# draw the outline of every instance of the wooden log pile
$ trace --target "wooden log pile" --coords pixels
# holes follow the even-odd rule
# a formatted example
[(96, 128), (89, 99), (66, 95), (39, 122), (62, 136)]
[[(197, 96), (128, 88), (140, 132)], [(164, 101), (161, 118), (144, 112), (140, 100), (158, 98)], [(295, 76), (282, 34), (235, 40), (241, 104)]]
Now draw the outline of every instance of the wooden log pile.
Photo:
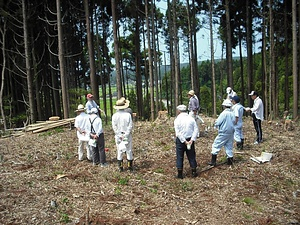
[(51, 117), (46, 121), (40, 121), (34, 124), (29, 125), (25, 127), (24, 131), (27, 132), (37, 133), (49, 130), (55, 128), (69, 125), (71, 127), (73, 123), (74, 125), (75, 118), (71, 118), (59, 120), (59, 118), (56, 119), (56, 120)]

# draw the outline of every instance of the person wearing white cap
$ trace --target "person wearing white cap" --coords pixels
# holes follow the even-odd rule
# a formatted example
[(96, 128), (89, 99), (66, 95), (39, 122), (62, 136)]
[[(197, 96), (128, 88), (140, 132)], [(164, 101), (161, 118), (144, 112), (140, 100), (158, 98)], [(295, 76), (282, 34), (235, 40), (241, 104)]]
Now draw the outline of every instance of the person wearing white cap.
[(178, 105), (177, 108), (177, 116), (174, 121), (174, 125), (176, 137), (176, 165), (178, 174), (176, 178), (183, 179), (183, 169), (184, 153), (186, 153), (190, 166), (192, 170), (192, 176), (195, 177), (198, 175), (196, 170), (197, 166), (195, 148), (195, 142), (197, 138), (198, 131), (198, 127), (195, 120), (186, 113), (187, 109), (185, 105)]
[(76, 129), (76, 131), (78, 139), (78, 158), (81, 162), (83, 159), (84, 151), (84, 146), (85, 146), (87, 154), (87, 158), (90, 162), (91, 158), (91, 154), (90, 149), (88, 143), (89, 139), (88, 132), (86, 132), (85, 128), (86, 128), (88, 121), (88, 116), (85, 112), (85, 109), (83, 105), (81, 104), (79, 104), (77, 110), (74, 112), (77, 112), (77, 115), (74, 122), (74, 126)]
[(132, 136), (133, 124), (132, 117), (130, 113), (126, 111), (129, 107), (130, 101), (125, 99), (123, 96), (122, 98), (118, 99), (115, 104), (114, 107), (117, 111), (113, 114), (112, 119), (112, 127), (114, 131), (115, 135), (115, 140), (117, 148), (117, 158), (119, 170), (121, 172), (124, 170), (123, 165), (123, 153), (126, 153), (127, 159), (127, 163), (129, 171), (133, 171), (133, 163), (132, 140)]
[(234, 96), (237, 96), (236, 92), (230, 87), (227, 87), (226, 90), (227, 95), (227, 99), (231, 100), (230, 99)]
[(252, 108), (248, 107), (244, 109), (247, 111), (251, 111), (253, 119), (253, 123), (257, 134), (256, 140), (254, 143), (254, 144), (258, 144), (262, 142), (262, 130), (261, 123), (263, 120), (264, 108), (263, 103), (257, 92), (253, 91), (249, 94), (251, 97), (253, 101), (254, 99), (254, 103)]
[(233, 149), (234, 131), (234, 127), (235, 117), (233, 111), (231, 110), (232, 104), (230, 100), (226, 99), (225, 99), (221, 105), (225, 108), (224, 109), (217, 119), (215, 123), (215, 126), (218, 130), (218, 134), (214, 140), (211, 153), (212, 157), (211, 162), (207, 163), (212, 166), (216, 166), (217, 155), (223, 146), (224, 146), (227, 157), (227, 164), (232, 166), (233, 162)]
[(242, 150), (243, 148), (244, 139), (242, 127), (243, 127), (243, 122), (242, 118), (244, 113), (244, 108), (240, 103), (240, 98), (237, 96), (233, 96), (231, 99), (231, 100), (233, 104), (232, 109), (234, 113), (235, 117), (235, 122), (234, 126), (235, 130), (234, 135), (234, 139), (236, 142), (237, 149)]
[(90, 139), (89, 143), (92, 151), (92, 157), (93, 165), (99, 165), (99, 163), (101, 167), (105, 167), (108, 166), (106, 159), (105, 148), (105, 143), (103, 129), (102, 122), (101, 118), (97, 115), (98, 111), (98, 109), (93, 107), (90, 111), (89, 121), (86, 128), (87, 132), (89, 132)]

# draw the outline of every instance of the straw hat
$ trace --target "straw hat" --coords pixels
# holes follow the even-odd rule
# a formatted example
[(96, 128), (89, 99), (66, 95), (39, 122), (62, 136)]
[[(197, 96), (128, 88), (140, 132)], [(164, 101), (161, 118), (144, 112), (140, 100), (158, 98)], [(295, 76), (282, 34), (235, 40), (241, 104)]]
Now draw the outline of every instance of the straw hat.
[(188, 93), (188, 95), (194, 96), (195, 92), (192, 90), (191, 89)]
[(178, 111), (185, 112), (187, 109), (188, 108), (184, 105), (179, 105), (176, 107)]
[(79, 104), (77, 110), (74, 112), (81, 112), (85, 111), (85, 109), (83, 105), (81, 104)]
[(117, 100), (115, 106), (113, 106), (115, 110), (116, 109), (125, 109), (129, 107), (129, 105), (130, 101), (125, 99), (126, 98), (122, 97), (121, 98)]

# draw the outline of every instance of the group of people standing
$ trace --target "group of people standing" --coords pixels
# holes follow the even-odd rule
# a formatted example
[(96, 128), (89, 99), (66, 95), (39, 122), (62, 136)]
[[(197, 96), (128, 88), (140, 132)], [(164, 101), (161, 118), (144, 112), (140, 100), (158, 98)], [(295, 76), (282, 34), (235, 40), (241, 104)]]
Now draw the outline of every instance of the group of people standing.
[[(244, 145), (243, 124), (242, 118), (245, 111), (250, 111), (253, 119), (253, 123), (256, 131), (256, 139), (254, 144), (258, 144), (262, 142), (262, 132), (261, 123), (263, 120), (263, 104), (257, 92), (253, 91), (249, 94), (254, 101), (253, 107), (243, 107), (240, 102), (240, 99), (230, 86), (226, 90), (227, 94), (227, 98), (222, 102), (223, 110), (213, 125), (218, 129), (218, 134), (214, 140), (211, 152), (211, 160), (208, 164), (215, 167), (217, 163), (217, 156), (223, 146), (227, 157), (227, 165), (233, 165), (233, 145), (235, 140), (236, 142), (237, 149), (242, 150)], [(174, 122), (174, 125), (176, 137), (176, 158), (177, 156), (176, 164), (178, 173), (177, 178), (183, 179), (183, 165), (184, 153), (186, 153), (192, 172), (193, 177), (197, 176), (196, 168), (197, 168), (195, 148), (195, 142), (199, 133), (197, 122), (199, 107), (199, 101), (193, 90), (188, 91), (189, 102), (189, 106), (187, 109), (185, 105), (177, 105), (177, 116)]]
[[(76, 111), (78, 115), (76, 116), (74, 124), (77, 133), (78, 141), (78, 158), (80, 161), (84, 160), (84, 147), (86, 150), (86, 158), (94, 164), (92, 165), (99, 165), (103, 167), (109, 166), (106, 159), (104, 134), (102, 120), (100, 116), (101, 113), (105, 115), (103, 112), (94, 100), (92, 94), (87, 94), (87, 102), (85, 108), (81, 103), (78, 107)], [(133, 122), (131, 113), (129, 106), (130, 102), (123, 97), (116, 101), (114, 107), (117, 111), (112, 115), (112, 125), (115, 135), (115, 140), (117, 147), (117, 157), (119, 170), (123, 172), (123, 153), (126, 153), (128, 164), (128, 169), (133, 172), (132, 136)]]

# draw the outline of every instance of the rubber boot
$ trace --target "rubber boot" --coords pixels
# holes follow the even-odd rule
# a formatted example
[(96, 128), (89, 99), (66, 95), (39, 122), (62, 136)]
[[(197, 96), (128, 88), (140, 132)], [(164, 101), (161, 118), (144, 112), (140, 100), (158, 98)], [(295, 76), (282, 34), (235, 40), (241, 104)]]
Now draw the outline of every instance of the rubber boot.
[(227, 158), (227, 165), (232, 165), (233, 163), (233, 157), (229, 157), (231, 158)]
[(183, 179), (183, 169), (178, 169), (178, 173), (177, 178), (182, 179)]
[(118, 160), (118, 165), (120, 173), (121, 171), (122, 173), (124, 169), (123, 168), (123, 160)]
[(197, 168), (192, 168), (192, 177), (197, 177), (198, 175), (196, 169)]
[(242, 142), (237, 142), (236, 145), (238, 150), (242, 150)]
[(241, 148), (239, 149), (243, 150), (244, 139), (241, 139)]
[(212, 157), (211, 162), (207, 163), (212, 166), (216, 166), (217, 155), (213, 155), (212, 153)]
[(133, 170), (133, 160), (128, 160), (128, 169), (131, 173)]

